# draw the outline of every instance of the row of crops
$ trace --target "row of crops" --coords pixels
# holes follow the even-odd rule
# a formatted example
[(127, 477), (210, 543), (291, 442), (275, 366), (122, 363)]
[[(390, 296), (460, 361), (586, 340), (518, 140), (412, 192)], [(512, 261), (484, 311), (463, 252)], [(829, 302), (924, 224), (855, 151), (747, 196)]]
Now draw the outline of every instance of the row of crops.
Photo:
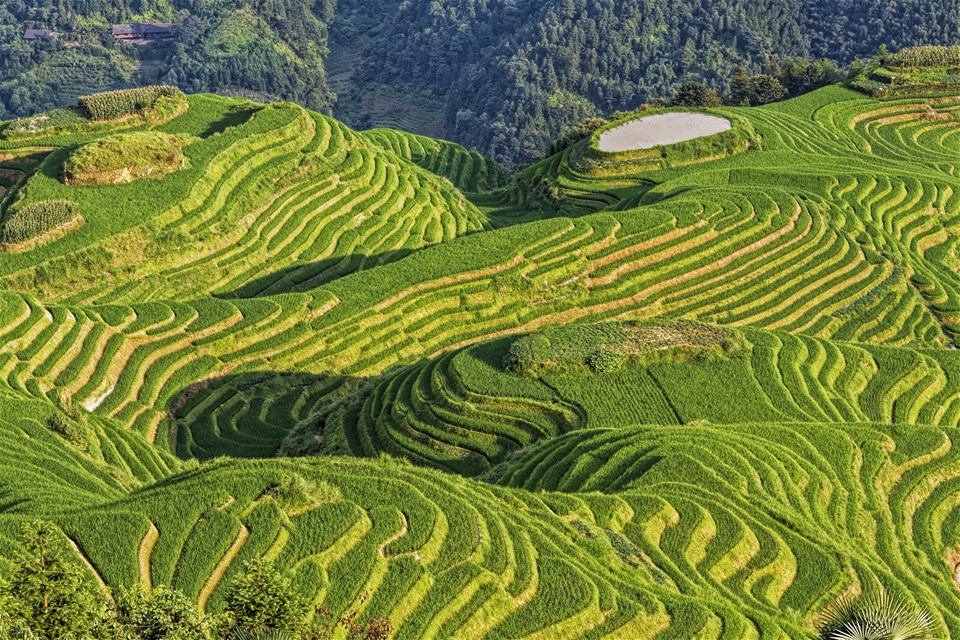
[[(291, 576), (304, 597), (335, 612), (389, 618), (398, 638), (807, 638), (817, 611), (838, 594), (880, 583), (931, 610), (942, 633), (960, 634), (954, 578), (960, 550), (953, 437), (960, 420), (960, 361), (948, 347), (960, 343), (960, 182), (956, 176), (960, 98), (874, 100), (838, 86), (777, 105), (728, 111), (751, 145), (730, 157), (658, 170), (621, 163), (585, 166), (575, 145), (514, 175), (455, 145), (386, 130), (361, 133), (290, 104), (264, 106), (212, 96), (189, 96), (189, 110), (150, 128), (188, 140), (184, 169), (137, 185), (69, 186), (57, 178), (71, 146), (113, 133), (34, 141), (54, 149), (11, 194), (20, 207), (51, 200), (75, 201), (86, 224), (29, 252), (0, 254), (0, 487), (11, 497), (0, 514), (0, 546), (32, 515), (60, 524), (93, 574), (109, 586), (171, 584), (214, 613), (244, 561), (264, 557)], [(703, 349), (626, 358), (637, 346), (587, 345), (581, 366), (536, 367), (523, 377), (503, 365), (513, 341), (540, 329), (555, 348), (533, 350), (547, 360), (569, 355), (555, 329), (576, 323), (683, 317), (709, 339)], [(280, 488), (291, 483), (312, 487), (307, 502), (287, 503)], [(733, 350), (713, 349), (731, 334), (740, 338)], [(645, 334), (638, 341), (655, 351), (664, 345)]]
[[(954, 430), (813, 424), (757, 423), (744, 425), (615, 428), (574, 432), (547, 446), (537, 447), (521, 461), (509, 467), (501, 483), (528, 489), (595, 493), (633, 499), (634, 520), (642, 513), (647, 526), (626, 528), (627, 535), (645, 528), (643, 549), (666, 573), (665, 581), (707, 593), (720, 589), (747, 611), (772, 603), (788, 621), (793, 612), (809, 610), (811, 600), (851, 583), (870, 586), (876, 580), (924, 605), (952, 636), (960, 622), (951, 604), (957, 597), (953, 577), (957, 528)], [(763, 629), (763, 637), (776, 635), (771, 629)]]
[[(367, 461), (345, 458), (212, 462), (153, 484), (150, 474), (122, 475), (117, 469), (152, 465), (160, 475), (180, 465), (157, 455), (143, 439), (105, 423), (96, 429), (98, 447), (66, 445), (43, 422), (49, 406), (20, 398), (4, 385), (0, 402), (28, 407), (3, 422), (3, 448), (20, 456), (5, 472), (20, 478), (19, 511), (0, 515), (4, 552), (11, 553), (9, 538), (29, 514), (42, 514), (62, 527), (91, 572), (105, 584), (171, 584), (213, 611), (222, 605), (223, 591), (247, 560), (263, 556), (292, 577), (299, 592), (335, 612), (390, 618), (398, 638), (613, 637), (807, 637), (808, 615), (849, 584), (868, 585), (876, 581), (910, 596), (929, 610), (940, 627), (956, 632), (955, 589), (948, 576), (953, 572), (951, 542), (957, 537), (955, 429), (786, 423), (628, 427), (577, 430), (532, 447), (503, 468), (498, 487), (391, 460)], [(306, 501), (290, 502), (278, 489), (292, 482), (310, 483)], [(92, 452), (104, 457), (94, 466), (87, 457)]]
[[(285, 421), (274, 416), (271, 423), (299, 425), (285, 440), (284, 452), (375, 457), (383, 453), (468, 476), (499, 476), (501, 463), (530, 446), (585, 427), (609, 427), (631, 424), (726, 424), (764, 421), (949, 426), (960, 424), (960, 357), (954, 350), (897, 348), (840, 343), (800, 335), (742, 329), (744, 345), (731, 354), (716, 353), (708, 358), (670, 353), (605, 373), (593, 373), (586, 365), (579, 370), (546, 371), (532, 378), (507, 371), (512, 339), (503, 339), (443, 354), (353, 387), (341, 378), (338, 393), (314, 397), (303, 391), (304, 407), (314, 407), (308, 417), (293, 414)], [(260, 386), (243, 398), (230, 398), (244, 406), (258, 406), (276, 396)], [(213, 415), (237, 422), (254, 419), (247, 411), (240, 417), (228, 417), (223, 405)], [(222, 434), (239, 429), (223, 423), (218, 423)], [(210, 432), (206, 425), (197, 425), (193, 431)], [(245, 431), (265, 433), (265, 425), (254, 431), (248, 424)]]
[[(716, 171), (737, 189), (698, 188), (669, 197), (667, 184), (647, 191), (644, 198), (669, 200), (673, 215), (662, 202), (639, 216), (626, 211), (526, 224), (443, 244), (383, 269), (341, 278), (302, 297), (203, 302), (195, 325), (189, 308), (171, 335), (157, 327), (139, 336), (140, 323), (131, 330), (116, 325), (96, 331), (60, 325), (55, 317), (73, 318), (72, 309), (36, 309), (18, 344), (53, 350), (67, 357), (62, 369), (81, 376), (98, 373), (80, 384), (41, 369), (44, 388), (65, 386), (83, 402), (135, 423), (146, 433), (156, 432), (168, 401), (194, 381), (240, 366), (320, 374), (328, 371), (354, 376), (380, 372), (391, 365), (499, 333), (513, 333), (548, 323), (602, 319), (626, 313), (668, 313), (739, 325), (755, 325), (877, 343), (942, 345), (952, 339), (951, 313), (957, 290), (939, 256), (952, 252), (950, 212), (956, 208), (948, 176), (865, 178), (804, 174), (795, 196), (784, 189), (745, 187), (765, 178), (758, 172), (734, 168)], [(319, 268), (297, 256), (299, 236), (278, 237), (258, 228), (248, 233), (252, 242), (277, 248), (274, 258), (300, 261), (297, 268), (250, 281), (252, 275), (272, 269), (277, 262), (258, 264), (242, 245), (223, 248), (223, 261), (233, 263), (238, 277), (223, 288), (253, 295), (304, 288), (340, 272), (299, 280)], [(177, 255), (161, 255), (146, 263), (158, 273), (121, 284), (110, 278), (88, 280), (90, 289), (74, 295), (79, 299), (152, 298), (220, 274), (202, 250), (192, 262), (157, 268)], [(205, 229), (214, 243), (224, 242), (206, 208), (229, 195), (199, 189), (207, 194), (183, 220), (194, 229)], [(262, 220), (279, 228), (323, 227), (335, 214), (312, 217), (289, 203), (288, 217), (278, 220), (265, 208)], [(201, 184), (243, 184), (243, 173), (224, 168)], [(35, 350), (26, 347), (18, 372), (24, 381), (33, 377)], [(160, 302), (143, 312), (132, 307), (123, 313), (144, 319), (168, 304)], [(212, 344), (201, 359), (182, 347)], [(699, 200), (713, 197), (712, 209), (698, 215)], [(316, 247), (330, 247), (330, 241), (317, 235)], [(464, 270), (454, 279), (445, 275), (452, 267)], [(830, 196), (842, 194), (840, 204), (828, 205)], [(374, 160), (366, 175), (379, 176)], [(924, 215), (932, 206), (943, 215)], [(244, 351), (255, 340), (264, 346)], [(236, 158), (248, 158), (238, 146)]]

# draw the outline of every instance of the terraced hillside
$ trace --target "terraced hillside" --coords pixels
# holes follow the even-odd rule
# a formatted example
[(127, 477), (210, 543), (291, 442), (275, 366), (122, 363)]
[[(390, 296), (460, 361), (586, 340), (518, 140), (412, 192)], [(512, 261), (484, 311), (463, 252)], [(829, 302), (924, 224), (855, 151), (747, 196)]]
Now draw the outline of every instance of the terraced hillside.
[[(191, 97), (188, 112), (153, 128), (189, 138), (184, 151), (190, 165), (170, 178), (146, 184), (116, 184), (89, 190), (63, 184), (59, 177), (68, 147), (78, 141), (78, 135), (10, 141), (7, 147), (60, 146), (18, 188), (16, 207), (51, 199), (76, 199), (90, 222), (80, 231), (44, 249), (5, 258), (4, 272), (11, 287), (42, 292), (47, 299), (86, 304), (190, 297), (213, 293), (238, 297), (313, 288), (346, 273), (387, 262), (412, 250), (486, 228), (487, 218), (439, 176), (419, 169), (402, 157), (363, 138), (330, 119), (289, 104), (266, 106), (201, 95)], [(481, 184), (487, 164), (463, 152), (442, 166), (466, 182)], [(91, 281), (91, 261), (97, 268), (97, 281)]]
[[(960, 97), (874, 99), (836, 85), (775, 106), (711, 110), (734, 124), (730, 133), (644, 152), (603, 154), (591, 137), (514, 174), (456, 145), (393, 131), (359, 132), (292, 104), (265, 105), (207, 95), (190, 96), (179, 110), (16, 135), (0, 124), (4, 223), (40, 204), (80, 213), (82, 226), (58, 226), (0, 254), (0, 422), (1, 548), (12, 553), (12, 537), (23, 520), (40, 516), (61, 526), (92, 577), (108, 587), (174, 585), (208, 611), (218, 611), (244, 560), (265, 558), (290, 575), (306, 598), (335, 612), (390, 618), (396, 638), (810, 638), (818, 612), (838, 595), (882, 585), (931, 611), (941, 637), (960, 635), (958, 468), (951, 442), (960, 434), (960, 259), (956, 253), (960, 229)], [(64, 183), (62, 165), (79, 144), (147, 129), (175, 137), (185, 156), (175, 171), (136, 182), (91, 186)], [(293, 481), (312, 487), (308, 499), (290, 503), (279, 488)]]
[[(606, 346), (596, 346), (577, 356), (582, 365), (579, 370), (549, 369), (533, 377), (512, 373), (503, 367), (519, 343), (508, 338), (457, 350), (391, 372), (364, 385), (340, 401), (324, 405), (287, 441), (287, 450), (370, 456), (386, 453), (467, 475), (483, 474), (525, 447), (572, 431), (626, 424), (731, 424), (743, 422), (821, 422), (911, 424), (952, 427), (960, 422), (960, 359), (954, 350), (888, 347), (828, 341), (797, 334), (751, 330), (735, 332), (746, 343), (730, 354), (693, 355), (679, 359), (653, 354), (639, 364), (628, 365)], [(608, 334), (618, 323), (587, 327), (597, 335)], [(625, 325), (628, 331), (664, 329), (656, 325)], [(581, 333), (575, 337), (588, 342), (595, 337)], [(563, 332), (548, 339), (555, 343), (565, 337)]]

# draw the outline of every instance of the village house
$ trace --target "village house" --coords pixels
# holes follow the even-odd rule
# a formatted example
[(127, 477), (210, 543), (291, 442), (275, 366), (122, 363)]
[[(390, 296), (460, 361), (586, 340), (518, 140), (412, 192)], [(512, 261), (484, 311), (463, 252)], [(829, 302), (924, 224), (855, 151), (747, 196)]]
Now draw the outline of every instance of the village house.
[(131, 24), (116, 24), (111, 26), (111, 34), (115, 39), (122, 40), (153, 40), (173, 38), (175, 34), (172, 23), (135, 23)]
[(23, 35), (23, 39), (26, 41), (55, 40), (59, 38), (61, 34), (55, 31), (44, 29), (26, 29)]

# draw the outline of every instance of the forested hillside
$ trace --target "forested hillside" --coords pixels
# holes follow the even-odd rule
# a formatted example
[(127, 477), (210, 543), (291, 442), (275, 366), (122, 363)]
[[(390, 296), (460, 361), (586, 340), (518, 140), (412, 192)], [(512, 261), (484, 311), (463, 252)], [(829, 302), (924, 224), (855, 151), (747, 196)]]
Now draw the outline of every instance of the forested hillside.
[[(670, 95), (674, 87), (687, 80), (701, 79), (725, 92), (739, 67), (755, 72), (765, 69), (770, 57), (824, 57), (843, 63), (871, 55), (883, 42), (894, 48), (921, 43), (953, 43), (960, 26), (960, 15), (949, 1), (853, 0), (842, 2), (819, 0), (722, 0), (716, 3), (700, 0), (463, 0), (411, 0), (400, 5), (365, 51), (362, 78), (392, 85), (407, 83), (432, 90), (445, 104), (445, 123), (452, 138), (503, 162), (525, 161), (539, 155), (564, 128), (590, 115), (602, 114)], [(371, 13), (383, 4), (376, 0), (341, 0), (341, 5), (363, 4)], [(337, 113), (351, 122), (353, 114)]]
[[(764, 73), (772, 56), (785, 66), (791, 57), (826, 58), (842, 64), (873, 54), (885, 42), (892, 50), (918, 43), (950, 43), (960, 28), (960, 14), (945, 0), (921, 3), (911, 0), (827, 2), (823, 0), (704, 1), (615, 0), (386, 0), (82, 0), (17, 2), (0, 5), (0, 116), (20, 116), (71, 103), (80, 93), (157, 82), (176, 84), (188, 92), (214, 91), (264, 100), (287, 98), (328, 113), (335, 103), (324, 66), (336, 69), (337, 116), (354, 127), (395, 126), (456, 141), (509, 165), (540, 157), (563, 131), (588, 117), (635, 106), (671, 94), (681, 83), (697, 79), (722, 92), (729, 92), (737, 70)], [(110, 22), (165, 21), (177, 24), (174, 40), (143, 45), (116, 42), (108, 35)], [(48, 28), (63, 33), (57, 41), (24, 42), (25, 28)], [(328, 56), (328, 31), (333, 34)]]
[[(291, 99), (320, 110), (329, 110), (334, 98), (326, 86), (323, 57), (327, 52), (327, 25), (333, 18), (333, 1), (300, 0), (218, 0), (212, 3), (189, 0), (42, 0), (38, 2), (0, 2), (0, 117), (22, 116), (70, 104), (81, 94), (160, 81), (178, 85), (188, 92), (213, 91), (262, 99)], [(114, 39), (110, 34), (111, 23), (160, 22), (175, 24), (173, 39), (137, 44)], [(56, 38), (26, 41), (23, 36), (27, 28), (49, 29), (61, 34)]]

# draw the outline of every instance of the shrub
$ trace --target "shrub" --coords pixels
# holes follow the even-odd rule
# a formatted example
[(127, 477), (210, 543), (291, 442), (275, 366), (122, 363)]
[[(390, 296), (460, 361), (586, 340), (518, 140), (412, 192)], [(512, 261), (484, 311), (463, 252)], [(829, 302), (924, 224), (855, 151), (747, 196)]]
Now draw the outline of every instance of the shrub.
[(208, 638), (209, 619), (199, 612), (189, 598), (182, 593), (160, 585), (153, 592), (146, 592), (141, 589), (122, 590), (116, 602), (115, 612), (118, 635), (128, 640), (204, 640)]
[(315, 482), (308, 480), (298, 474), (284, 475), (279, 484), (270, 490), (279, 506), (283, 509), (293, 511), (313, 506), (319, 504), (336, 502), (340, 500), (340, 490), (322, 481)]
[(674, 106), (693, 107), (715, 107), (722, 106), (722, 99), (716, 91), (707, 87), (703, 84), (699, 82), (689, 82), (680, 86), (676, 91), (674, 95), (673, 102)]
[(504, 358), (503, 366), (506, 371), (513, 373), (525, 375), (536, 375), (535, 369), (538, 362), (537, 351), (550, 347), (550, 341), (546, 337), (535, 334), (518, 339), (511, 344)]
[(81, 109), (90, 120), (108, 120), (136, 114), (152, 108), (160, 98), (178, 98), (183, 97), (182, 92), (175, 87), (166, 85), (158, 85), (100, 93), (81, 97), (77, 100)]
[(535, 378), (548, 372), (573, 374), (613, 372), (630, 365), (636, 365), (665, 360), (681, 361), (696, 357), (707, 358), (733, 354), (744, 348), (745, 340), (731, 330), (693, 321), (682, 320), (662, 323), (613, 322), (551, 327), (514, 340), (504, 358), (503, 366), (506, 371)]
[(68, 223), (78, 215), (78, 206), (75, 202), (66, 200), (50, 200), (30, 204), (13, 212), (3, 225), (2, 240), (5, 243), (22, 243)]
[(305, 629), (309, 606), (294, 589), (290, 580), (265, 561), (255, 561), (243, 564), (244, 573), (231, 584), (226, 595), (226, 612), (231, 622), (232, 632), (247, 632), (256, 633), (274, 631), (281, 631), (299, 633)]
[(83, 436), (79, 429), (62, 413), (53, 413), (47, 420), (47, 426), (55, 433), (69, 442), (76, 444), (82, 444), (84, 440)]
[(588, 356), (587, 363), (591, 370), (596, 373), (602, 373), (619, 371), (627, 364), (627, 357), (621, 353), (607, 349), (601, 349)]

